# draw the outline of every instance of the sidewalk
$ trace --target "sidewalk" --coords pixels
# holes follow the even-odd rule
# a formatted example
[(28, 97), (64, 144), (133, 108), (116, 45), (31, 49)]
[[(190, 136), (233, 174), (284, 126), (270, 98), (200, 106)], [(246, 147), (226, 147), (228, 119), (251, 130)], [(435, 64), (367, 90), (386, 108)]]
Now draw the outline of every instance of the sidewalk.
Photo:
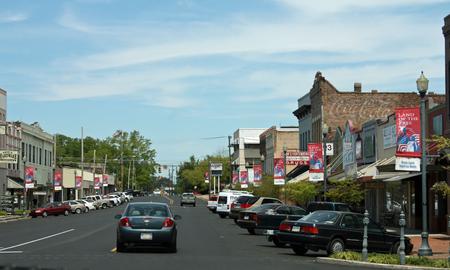
[[(449, 235), (441, 234), (431, 234), (429, 237), (429, 244), (433, 252), (433, 256), (430, 258), (447, 258), (449, 255), (450, 241), (450, 237)], [(418, 249), (420, 248), (421, 242), (421, 236), (419, 235), (408, 235), (408, 236), (411, 240), (412, 244), (414, 245), (412, 254), (410, 255), (418, 255)]]
[(22, 215), (9, 215), (5, 216), (0, 216), (0, 223), (4, 223), (13, 221), (27, 219), (32, 218), (27, 215), (26, 216)]

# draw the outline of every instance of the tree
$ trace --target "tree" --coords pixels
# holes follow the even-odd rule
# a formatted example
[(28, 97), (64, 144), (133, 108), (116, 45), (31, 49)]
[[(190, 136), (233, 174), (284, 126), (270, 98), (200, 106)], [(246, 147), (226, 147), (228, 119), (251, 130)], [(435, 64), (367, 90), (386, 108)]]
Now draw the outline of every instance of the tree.
[(295, 183), (289, 184), (286, 186), (287, 190), (288, 198), (293, 201), (299, 205), (306, 206), (307, 203), (315, 198), (319, 193), (319, 191), (317, 185), (309, 181), (300, 181)]
[(346, 203), (350, 205), (359, 205), (364, 198), (364, 191), (359, 183), (351, 179), (339, 181), (330, 181), (330, 187), (326, 193), (327, 198), (331, 199), (333, 201)]
[(263, 175), (261, 183), (262, 184), (258, 187), (251, 187), (250, 186), (249, 191), (258, 196), (270, 197), (279, 198), (280, 196), (281, 190), (281, 186), (275, 185), (274, 184), (273, 176), (267, 175)]

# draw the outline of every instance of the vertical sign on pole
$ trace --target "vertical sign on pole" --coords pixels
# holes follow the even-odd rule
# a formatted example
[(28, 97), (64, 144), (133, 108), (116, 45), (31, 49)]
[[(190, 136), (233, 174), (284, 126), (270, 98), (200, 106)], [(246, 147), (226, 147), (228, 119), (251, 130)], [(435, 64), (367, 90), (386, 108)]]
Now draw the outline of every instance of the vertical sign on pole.
[(396, 108), (396, 129), (397, 138), (396, 161), (395, 169), (405, 171), (420, 171), (422, 144), (422, 139), (420, 135), (420, 127), (421, 123), (420, 118), (420, 110), (417, 106), (416, 108)]
[(262, 164), (258, 164), (253, 166), (253, 171), (254, 177), (253, 182), (254, 186), (259, 186), (261, 185), (262, 177)]
[(54, 191), (61, 191), (62, 189), (61, 182), (62, 184), (62, 172), (60, 170), (56, 170), (54, 174)]
[(241, 170), (243, 171), (239, 171), (239, 177), (241, 188), (248, 188), (248, 174), (247, 170)]
[(285, 169), (284, 162), (283, 158), (275, 158), (274, 161), (274, 185), (284, 185), (285, 183)]
[(309, 161), (310, 166), (309, 171), (309, 180), (312, 181), (322, 181), (324, 178), (323, 156), (323, 148), (321, 143), (309, 143), (308, 145)]

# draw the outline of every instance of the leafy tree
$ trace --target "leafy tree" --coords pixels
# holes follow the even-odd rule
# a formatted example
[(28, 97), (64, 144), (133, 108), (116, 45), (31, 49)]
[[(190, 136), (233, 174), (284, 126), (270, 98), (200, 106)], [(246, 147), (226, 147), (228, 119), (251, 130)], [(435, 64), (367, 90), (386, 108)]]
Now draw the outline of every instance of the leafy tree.
[(274, 183), (273, 176), (267, 175), (263, 175), (261, 183), (262, 184), (258, 187), (250, 187), (248, 191), (253, 192), (254, 195), (261, 196), (269, 197), (280, 198), (282, 188), (280, 187), (282, 186), (274, 185)]
[(346, 203), (350, 205), (357, 205), (363, 201), (364, 197), (364, 191), (359, 183), (351, 179), (346, 180), (338, 181), (330, 181), (330, 187), (326, 193), (326, 197), (334, 201)]
[(317, 185), (309, 181), (299, 181), (299, 182), (288, 184), (287, 187), (288, 198), (292, 201), (293, 201), (299, 205), (307, 206), (306, 205), (307, 203), (315, 198), (319, 193), (319, 191)]

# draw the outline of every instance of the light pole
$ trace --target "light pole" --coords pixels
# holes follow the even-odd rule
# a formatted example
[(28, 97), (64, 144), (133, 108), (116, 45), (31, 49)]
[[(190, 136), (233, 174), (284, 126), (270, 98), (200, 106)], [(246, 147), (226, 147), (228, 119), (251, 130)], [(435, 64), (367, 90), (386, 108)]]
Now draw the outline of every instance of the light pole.
[(327, 124), (325, 122), (322, 127), (323, 141), (323, 157), (324, 175), (324, 201), (326, 201), (327, 183), (327, 164), (326, 145), (326, 140), (328, 133), (329, 128)]
[(420, 77), (416, 81), (418, 91), (420, 95), (420, 108), (421, 124), (421, 128), (422, 156), (421, 158), (422, 172), (422, 231), (421, 235), (422, 241), (421, 245), (418, 251), (419, 256), (432, 256), (432, 250), (428, 242), (428, 233), (427, 192), (426, 165), (427, 167), (426, 150), (426, 134), (425, 130), (426, 126), (426, 110), (425, 106), (426, 98), (426, 93), (428, 89), (428, 84), (429, 80), (425, 77), (422, 70)]
[(24, 155), (22, 158), (23, 162), (23, 180), (24, 178), (23, 185), (24, 183), (23, 198), (24, 210), (26, 210), (28, 209), (27, 200), (27, 196), (26, 179), (26, 158), (28, 158)]
[(284, 177), (284, 200), (286, 205), (287, 203), (287, 178), (286, 180), (287, 170), (286, 160), (287, 148), (285, 144), (283, 146), (283, 155)]

